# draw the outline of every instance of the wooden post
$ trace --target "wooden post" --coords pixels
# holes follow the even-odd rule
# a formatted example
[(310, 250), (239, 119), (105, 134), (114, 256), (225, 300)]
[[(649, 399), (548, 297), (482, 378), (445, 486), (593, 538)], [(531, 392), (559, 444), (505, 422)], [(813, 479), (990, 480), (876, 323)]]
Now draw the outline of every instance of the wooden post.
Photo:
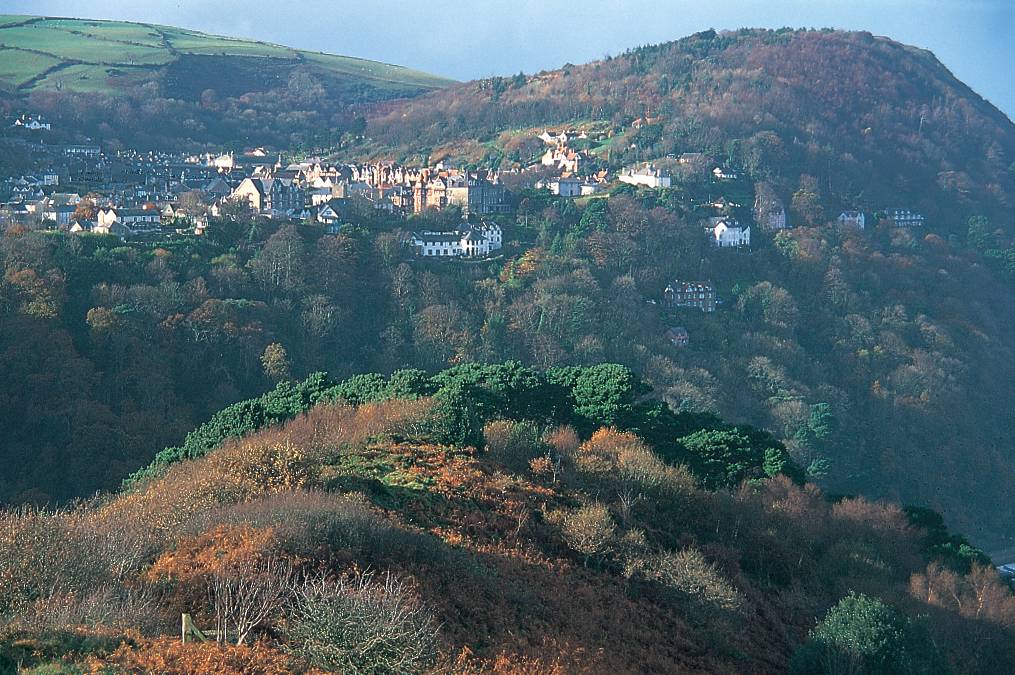
[(183, 613), (181, 619), (181, 638), (183, 643), (186, 644), (188, 635), (202, 642), (207, 642), (210, 637), (217, 637), (217, 631), (203, 632), (195, 626), (189, 613)]

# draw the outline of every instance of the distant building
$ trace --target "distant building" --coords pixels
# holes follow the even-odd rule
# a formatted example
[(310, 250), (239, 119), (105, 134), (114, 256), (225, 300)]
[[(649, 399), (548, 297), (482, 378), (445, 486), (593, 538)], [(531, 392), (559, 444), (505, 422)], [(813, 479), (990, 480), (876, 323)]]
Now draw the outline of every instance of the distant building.
[(21, 128), (36, 131), (47, 131), (51, 130), (51, 124), (43, 119), (41, 115), (33, 115), (23, 114), (15, 120), (11, 126), (15, 128)]
[(679, 348), (686, 348), (689, 344), (689, 334), (686, 328), (682, 327), (670, 327), (666, 332), (666, 337), (673, 346)]
[(626, 168), (621, 172), (619, 179), (622, 183), (653, 188), (667, 188), (671, 187), (672, 178), (668, 172), (661, 170), (650, 164), (646, 164), (642, 167), (636, 168)]
[(856, 210), (842, 211), (837, 218), (837, 222), (840, 226), (851, 227), (860, 230), (865, 230), (866, 217), (863, 211)]
[(485, 225), (483, 226), (448, 232), (434, 232), (430, 231), (413, 233), (410, 242), (416, 253), (422, 257), (485, 257), (502, 247), (502, 232), (498, 225)]
[(726, 217), (712, 219), (710, 228), (712, 243), (719, 248), (734, 248), (749, 247), (751, 235), (750, 227), (740, 224), (736, 219)]
[(549, 188), (552, 194), (564, 197), (574, 197), (581, 196), (582, 192), (582, 183), (576, 177), (562, 177), (549, 183)]
[(332, 227), (337, 225), (344, 220), (348, 220), (350, 208), (349, 199), (337, 198), (332, 198), (331, 200), (319, 206), (316, 212), (315, 219), (320, 223), (328, 227)]
[(738, 174), (734, 171), (725, 169), (717, 166), (712, 171), (713, 176), (717, 181), (724, 182), (736, 180), (738, 178)]
[(157, 209), (124, 208), (112, 207), (108, 209), (99, 209), (97, 213), (97, 224), (93, 231), (104, 229), (104, 233), (116, 233), (111, 229), (114, 224), (118, 224), (132, 233), (157, 230), (161, 225), (161, 212)]
[(756, 197), (753, 210), (754, 220), (764, 231), (775, 231), (787, 228), (787, 215), (783, 202), (770, 187), (763, 189), (756, 189)]
[(68, 204), (62, 205), (55, 205), (55, 204), (45, 208), (42, 212), (42, 216), (44, 220), (49, 220), (54, 222), (59, 226), (69, 226), (73, 220), (73, 216), (76, 210), (76, 206)]
[(884, 218), (892, 225), (896, 227), (906, 228), (919, 227), (925, 225), (925, 218), (922, 214), (913, 211), (907, 208), (894, 208), (888, 209), (884, 212)]
[(293, 179), (287, 178), (266, 178), (245, 178), (231, 193), (228, 199), (237, 201), (246, 200), (254, 211), (267, 216), (288, 215), (303, 208), (305, 200), (305, 193)]
[(716, 295), (714, 287), (708, 283), (701, 283), (681, 281), (674, 281), (665, 288), (663, 295), (663, 306), (669, 308), (694, 308), (706, 313), (714, 312), (716, 308)]

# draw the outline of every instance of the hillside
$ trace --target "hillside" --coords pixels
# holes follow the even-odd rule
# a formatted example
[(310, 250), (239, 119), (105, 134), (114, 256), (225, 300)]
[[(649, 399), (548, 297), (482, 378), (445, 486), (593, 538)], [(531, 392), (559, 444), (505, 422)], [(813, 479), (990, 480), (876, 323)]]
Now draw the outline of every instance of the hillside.
[(419, 157), (430, 152), (452, 156), (478, 142), (487, 148), (486, 161), (510, 163), (531, 159), (517, 141), (516, 132), (572, 124), (608, 124), (609, 142), (600, 149), (600, 157), (614, 166), (687, 152), (703, 153), (758, 180), (770, 180), (783, 196), (795, 192), (801, 173), (815, 177), (826, 197), (848, 207), (872, 209), (901, 202), (921, 210), (945, 227), (952, 225), (970, 208), (1006, 218), (1015, 198), (1015, 124), (956, 78), (931, 53), (864, 32), (747, 29), (729, 33), (704, 32), (670, 43), (634, 49), (615, 58), (530, 75), (470, 82), (380, 111), (369, 117), (368, 133), (377, 140), (371, 152)]
[[(534, 371), (511, 363), (481, 367), (466, 365), (429, 376), (417, 371), (360, 376), (335, 384), (321, 374), (222, 411), (122, 492), (66, 511), (0, 513), (0, 673), (17, 664), (43, 672), (281, 673), (286, 672), (517, 674), (696, 672), (818, 673), (837, 663), (895, 672), (991, 673), (1011, 661), (1015, 598), (976, 552), (947, 535), (935, 514), (857, 498), (833, 499), (793, 478), (797, 471), (769, 435), (704, 416), (667, 412), (628, 370), (614, 365)], [(179, 643), (180, 612), (204, 629), (224, 629), (222, 644)]]
[[(86, 111), (113, 98), (121, 108), (126, 103), (137, 103), (132, 115), (162, 115), (167, 123), (193, 109), (207, 134), (193, 137), (202, 143), (234, 141), (215, 132), (215, 115), (200, 115), (201, 110), (229, 117), (228, 101), (283, 91), (294, 108), (313, 110), (412, 96), (449, 85), (448, 80), (403, 67), (337, 55), (299, 50), (269, 43), (209, 35), (181, 28), (115, 21), (0, 15), (0, 94), (12, 105), (37, 104), (38, 108), (56, 107), (52, 100), (83, 105)], [(76, 118), (74, 131), (94, 133), (101, 130), (88, 128), (87, 112), (84, 119)], [(146, 113), (142, 108), (155, 105), (162, 100), (173, 109)], [(180, 142), (196, 132), (193, 125), (170, 128), (187, 129), (191, 134), (174, 136)], [(134, 140), (131, 136), (114, 136), (123, 143)], [(246, 100), (246, 107), (259, 108), (258, 102)]]

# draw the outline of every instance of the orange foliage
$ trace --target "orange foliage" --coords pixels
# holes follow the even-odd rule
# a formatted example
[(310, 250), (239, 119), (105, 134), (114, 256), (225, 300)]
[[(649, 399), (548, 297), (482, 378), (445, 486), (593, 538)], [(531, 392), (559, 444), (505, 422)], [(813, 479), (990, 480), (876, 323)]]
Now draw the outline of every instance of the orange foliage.
[(106, 659), (92, 660), (89, 666), (92, 673), (108, 672), (109, 666), (116, 666), (127, 672), (140, 673), (173, 673), (177, 675), (284, 675), (290, 673), (300, 673), (317, 674), (323, 672), (292, 661), (289, 656), (278, 650), (260, 642), (250, 646), (227, 646), (212, 642), (183, 644), (177, 638), (161, 638), (131, 646), (124, 644)]

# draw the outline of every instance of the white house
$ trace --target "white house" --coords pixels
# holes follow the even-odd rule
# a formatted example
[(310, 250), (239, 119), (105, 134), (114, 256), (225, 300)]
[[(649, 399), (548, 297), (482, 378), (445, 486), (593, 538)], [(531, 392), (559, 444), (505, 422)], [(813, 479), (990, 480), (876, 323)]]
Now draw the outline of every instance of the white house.
[(913, 211), (907, 208), (893, 208), (887, 209), (884, 213), (885, 218), (893, 225), (897, 227), (918, 227), (925, 225), (925, 217), (921, 214)]
[(712, 173), (716, 180), (723, 182), (736, 180), (738, 176), (735, 172), (726, 170), (718, 166), (713, 169)]
[(739, 222), (731, 218), (718, 218), (713, 220), (711, 231), (713, 244), (720, 248), (727, 248), (750, 247), (750, 227), (741, 225)]
[(564, 197), (574, 197), (581, 196), (582, 192), (582, 183), (576, 177), (570, 176), (568, 177), (562, 177), (549, 183), (549, 188), (552, 194)]
[(157, 230), (161, 223), (161, 212), (157, 209), (145, 209), (112, 207), (108, 209), (99, 209), (97, 216), (97, 228), (93, 228), (93, 232), (100, 228), (106, 228), (106, 233), (111, 232), (110, 228), (114, 223), (118, 223), (132, 232)]
[(410, 243), (420, 257), (483, 257), (502, 247), (502, 232), (498, 225), (485, 225), (462, 230), (447, 232), (423, 232), (413, 233)]
[(859, 230), (865, 230), (865, 215), (863, 211), (855, 210), (850, 210), (848, 211), (843, 211), (837, 218), (837, 223), (841, 226), (853, 227)]
[(647, 164), (640, 168), (627, 168), (622, 171), (619, 177), (620, 181), (627, 184), (644, 186), (652, 188), (667, 188), (671, 187), (671, 177), (668, 172), (661, 170), (650, 164)]
[(47, 122), (40, 116), (34, 115), (21, 115), (13, 124), (12, 127), (19, 127), (35, 131), (42, 130), (48, 131), (51, 130), (51, 124)]

